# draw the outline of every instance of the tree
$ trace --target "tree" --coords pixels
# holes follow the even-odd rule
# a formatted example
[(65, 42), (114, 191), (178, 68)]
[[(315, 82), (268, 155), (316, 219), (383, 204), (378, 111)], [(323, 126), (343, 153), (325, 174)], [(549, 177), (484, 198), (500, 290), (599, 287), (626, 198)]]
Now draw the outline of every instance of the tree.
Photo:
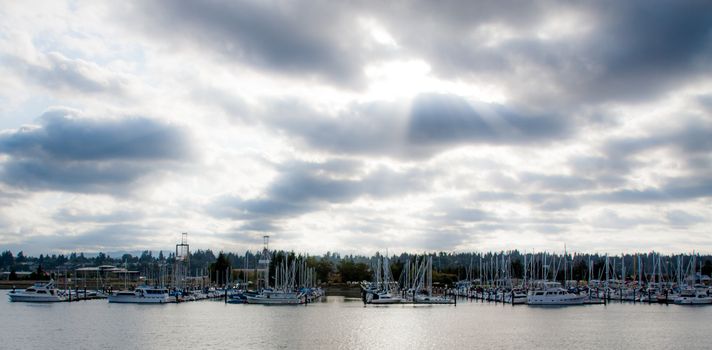
[[(107, 258), (107, 256), (102, 252), (100, 252), (94, 259), (94, 263), (97, 265), (102, 265), (106, 262)], [(83, 254), (82, 255), (83, 257)]]
[(38, 265), (37, 270), (31, 273), (30, 278), (31, 279), (37, 280), (41, 280), (48, 279), (48, 277), (43, 269), (42, 264)]
[(356, 263), (352, 260), (342, 260), (338, 267), (338, 271), (341, 276), (342, 282), (353, 282), (357, 281), (370, 280), (372, 276), (369, 266), (364, 263)]
[(210, 264), (209, 268), (210, 272), (210, 278), (211, 282), (215, 282), (219, 285), (223, 285), (226, 284), (226, 273), (229, 271), (230, 267), (228, 260), (226, 256), (223, 252), (220, 252), (215, 262)]
[(323, 282), (329, 281), (329, 276), (334, 270), (334, 264), (330, 261), (326, 259), (322, 259), (315, 265), (315, 270), (317, 279)]
[(18, 279), (17, 273), (16, 272), (14, 268), (13, 268), (10, 273), (9, 278), (9, 280), (13, 280), (13, 281)]
[(15, 260), (12, 253), (8, 250), (3, 252), (0, 256), (0, 268), (5, 267), (10, 267), (14, 265)]
[(705, 260), (703, 267), (702, 265), (701, 273), (704, 275), (711, 276), (712, 274), (712, 261), (708, 260)]

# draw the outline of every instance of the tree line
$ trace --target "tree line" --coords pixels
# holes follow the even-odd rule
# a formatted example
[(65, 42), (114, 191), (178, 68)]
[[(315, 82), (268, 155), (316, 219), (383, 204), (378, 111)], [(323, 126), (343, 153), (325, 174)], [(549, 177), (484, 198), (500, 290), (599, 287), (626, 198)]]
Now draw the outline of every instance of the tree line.
[[(540, 269), (546, 260), (548, 265), (559, 267), (552, 279), (563, 280), (562, 260), (567, 262), (567, 279), (584, 280), (592, 269), (595, 277), (602, 275), (607, 255), (570, 253), (562, 254), (541, 252), (537, 253), (525, 253), (515, 250), (482, 253), (475, 252), (461, 253), (441, 252), (417, 255), (406, 253), (389, 256), (391, 270), (395, 280), (399, 279), (405, 265), (413, 261), (418, 256), (433, 256), (434, 282), (451, 284), (462, 279), (486, 278), (493, 275), (494, 268), (512, 278), (521, 278), (533, 268)], [(153, 271), (160, 266), (172, 266), (176, 261), (174, 253), (159, 251), (157, 255), (147, 250), (138, 255), (126, 254), (111, 256), (102, 252), (95, 254), (76, 253), (64, 254), (41, 254), (37, 257), (25, 255), (22, 251), (15, 254), (8, 250), (0, 253), (0, 271), (10, 272), (11, 278), (18, 278), (17, 272), (30, 272), (35, 274), (27, 277), (34, 279), (46, 278), (52, 271), (68, 271), (77, 267), (111, 265), (141, 272)], [(318, 281), (322, 283), (371, 280), (376, 262), (383, 257), (378, 253), (372, 256), (358, 255), (345, 255), (329, 252), (323, 255), (311, 255), (297, 254), (293, 251), (273, 250), (271, 254), (270, 274), (274, 276), (275, 265), (286, 259), (304, 258), (308, 267), (314, 269)], [(231, 252), (220, 252), (216, 255), (212, 250), (198, 250), (189, 253), (190, 268), (189, 273), (194, 276), (209, 275), (212, 281), (222, 281), (226, 276), (220, 272), (230, 269), (252, 270), (256, 268), (261, 252), (246, 251), (242, 254)], [(617, 271), (627, 271), (625, 278), (633, 275), (635, 269), (646, 275), (652, 274), (653, 266), (657, 266), (659, 274), (671, 276), (679, 263), (687, 267), (693, 259), (693, 254), (667, 255), (650, 252), (638, 254), (625, 254), (608, 257), (610, 264), (617, 264)], [(705, 275), (712, 275), (712, 255), (694, 255), (696, 266), (695, 270)], [(249, 276), (232, 275), (231, 279), (248, 278)]]

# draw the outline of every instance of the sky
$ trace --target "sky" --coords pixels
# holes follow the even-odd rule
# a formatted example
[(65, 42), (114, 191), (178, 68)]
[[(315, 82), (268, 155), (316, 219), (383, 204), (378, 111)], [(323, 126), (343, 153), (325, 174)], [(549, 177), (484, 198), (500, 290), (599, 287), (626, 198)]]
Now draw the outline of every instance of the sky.
[(170, 250), (186, 231), (192, 248), (234, 251), (259, 248), (266, 233), (273, 248), (312, 253), (370, 254), (387, 250), (391, 252), (525, 250), (600, 252), (662, 251), (667, 252), (712, 251), (712, 4), (708, 1), (249, 1), (0, 1), (0, 248), (29, 253)]

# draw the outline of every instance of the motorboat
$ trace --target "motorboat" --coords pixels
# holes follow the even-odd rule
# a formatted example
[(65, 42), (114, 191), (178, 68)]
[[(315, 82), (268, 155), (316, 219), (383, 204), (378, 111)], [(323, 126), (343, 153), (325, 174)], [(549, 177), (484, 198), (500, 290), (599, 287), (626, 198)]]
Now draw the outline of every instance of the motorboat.
[(245, 293), (245, 301), (249, 304), (261, 304), (284, 305), (303, 304), (305, 299), (303, 294), (298, 292), (281, 291), (277, 291), (269, 289), (262, 290), (262, 292), (254, 294), (250, 293)]
[(421, 304), (454, 304), (455, 300), (446, 296), (442, 296), (422, 295), (423, 294), (414, 296), (414, 303)]
[(8, 295), (11, 302), (59, 302), (66, 301), (67, 298), (63, 291), (56, 289), (53, 279), (46, 283), (40, 282), (36, 283), (22, 291), (11, 291)]
[(372, 293), (368, 294), (367, 298), (367, 302), (371, 304), (398, 304), (403, 302), (403, 298), (399, 297), (400, 296), (395, 296), (388, 292), (382, 292), (380, 293)]
[(527, 304), (532, 305), (580, 305), (584, 304), (586, 296), (569, 292), (561, 287), (559, 283), (555, 282), (546, 282), (543, 288), (530, 291), (527, 297)]
[(165, 288), (156, 288), (148, 286), (140, 286), (132, 291), (128, 290), (114, 292), (108, 296), (108, 303), (123, 303), (154, 304), (161, 304), (169, 302), (169, 290)]
[(697, 305), (712, 304), (712, 296), (708, 295), (707, 291), (702, 289), (694, 288), (689, 288), (681, 291), (679, 296), (674, 299), (674, 303), (680, 305)]
[(505, 302), (510, 303), (514, 305), (519, 304), (526, 304), (528, 298), (527, 293), (520, 289), (514, 289), (510, 292), (505, 294)]

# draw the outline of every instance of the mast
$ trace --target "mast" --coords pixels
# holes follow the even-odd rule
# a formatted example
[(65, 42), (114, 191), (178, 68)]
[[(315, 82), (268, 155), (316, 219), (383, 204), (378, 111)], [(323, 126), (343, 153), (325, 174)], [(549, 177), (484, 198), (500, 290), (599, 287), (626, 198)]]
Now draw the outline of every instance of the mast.
[(430, 256), (428, 262), (428, 294), (430, 298), (432, 295), (432, 256)]
[(606, 253), (605, 264), (605, 273), (606, 281), (605, 283), (606, 293), (608, 289), (609, 279), (609, 260), (608, 253)]
[(524, 252), (524, 282), (523, 286), (526, 287), (527, 283), (527, 254), (528, 253)]
[(564, 244), (564, 288), (566, 288), (567, 276), (567, 257), (566, 244)]
[(642, 287), (643, 285), (643, 277), (641, 273), (639, 272), (642, 270), (643, 266), (643, 262), (640, 258), (640, 254), (638, 254), (638, 288)]

